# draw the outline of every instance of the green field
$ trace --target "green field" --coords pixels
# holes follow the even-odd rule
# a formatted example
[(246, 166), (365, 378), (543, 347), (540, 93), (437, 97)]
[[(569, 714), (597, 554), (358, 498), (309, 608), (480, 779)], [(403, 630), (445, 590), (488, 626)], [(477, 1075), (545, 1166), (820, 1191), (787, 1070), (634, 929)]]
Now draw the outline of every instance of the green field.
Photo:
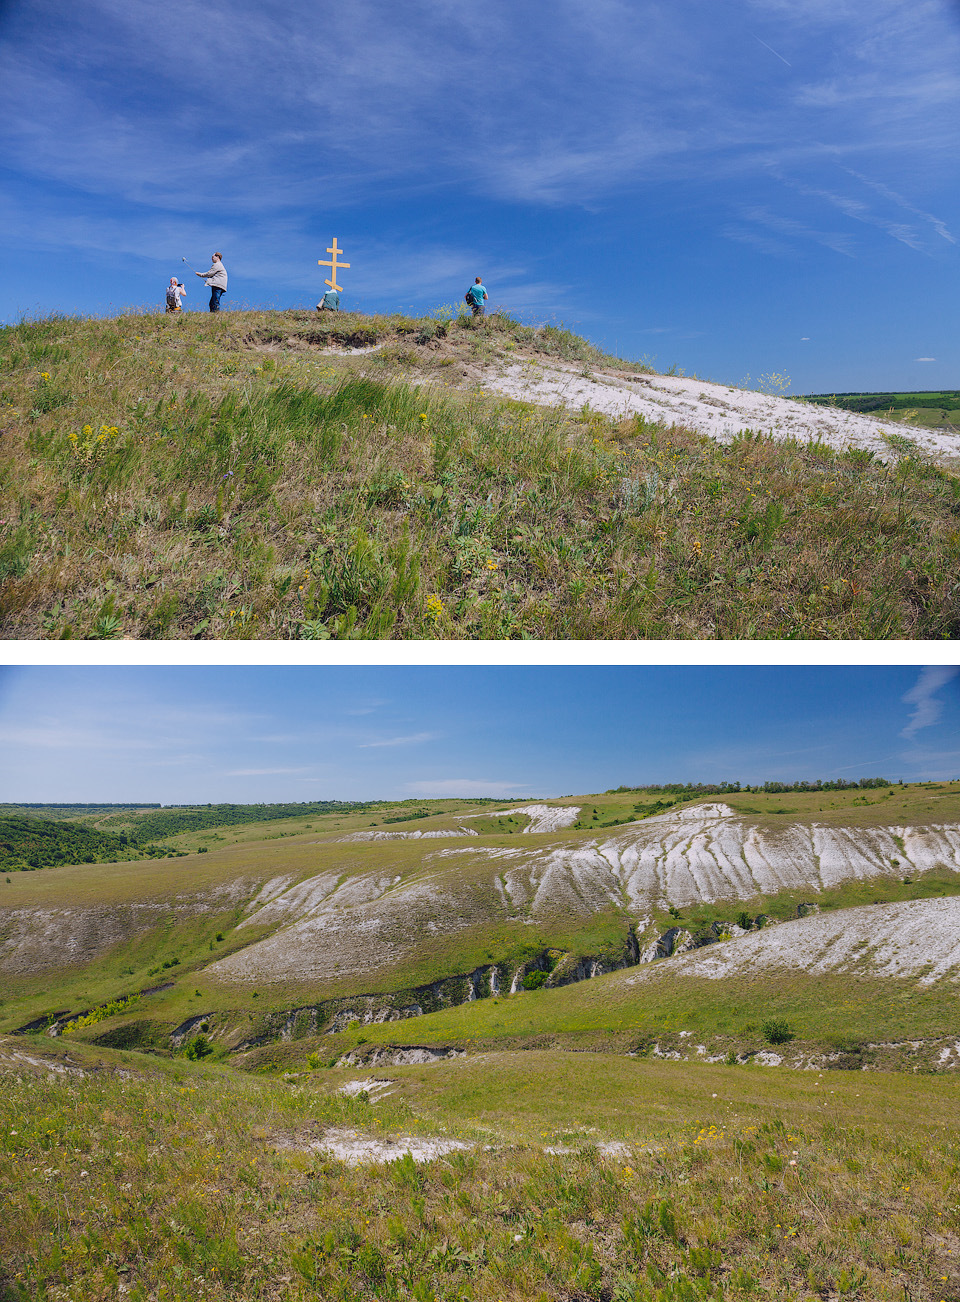
[[(719, 980), (674, 975), (673, 959), (506, 997), (486, 997), (403, 1021), (311, 1031), (289, 1015), (305, 1001), (345, 1008), (359, 991), (442, 977), (513, 953), (612, 953), (625, 942), (622, 910), (508, 923), (478, 912), (476, 925), (455, 935), (431, 935), (395, 967), (310, 986), (288, 981), (254, 987), (214, 980), (204, 968), (272, 931), (241, 927), (249, 901), (276, 876), (298, 883), (332, 870), (347, 884), (379, 871), (416, 881), (437, 873), (434, 850), (576, 847), (621, 832), (638, 808), (654, 808), (669, 792), (625, 789), (555, 802), (581, 805), (580, 826), (530, 835), (529, 818), (506, 805), (451, 800), (288, 812), (267, 806), (261, 819), (179, 829), (188, 810), (175, 811), (166, 845), (190, 851), (184, 858), (59, 866), (0, 878), (0, 946), (23, 911), (110, 910), (132, 930), (111, 948), (70, 962), (4, 974), (0, 1024), (0, 1302), (197, 1302), (280, 1302), (669, 1302), (855, 1299), (865, 1302), (956, 1302), (960, 1295), (960, 1081), (936, 1056), (958, 1038), (955, 986), (859, 975), (775, 971)], [(731, 804), (753, 828), (809, 824), (869, 829), (960, 822), (960, 782), (840, 791), (732, 792), (699, 798)], [(914, 878), (891, 873), (818, 891), (820, 910), (960, 894), (960, 874), (932, 869)], [(456, 840), (343, 841), (354, 831), (452, 831), (469, 821), (481, 835)], [(656, 923), (697, 928), (735, 913), (735, 900), (665, 912)], [(455, 874), (469, 896), (489, 888), (482, 856), (457, 855)], [(44, 1011), (74, 1020), (59, 1035), (8, 1033)], [(786, 891), (752, 902), (773, 918), (793, 918), (802, 893)], [(100, 810), (96, 817), (155, 827), (156, 810)], [(391, 1057), (411, 1047), (461, 1055), (400, 1066)], [(771, 1048), (812, 1070), (760, 1065)], [(791, 1040), (771, 1040), (770, 1025), (788, 1027)]]
[[(293, 311), (122, 317), (112, 320), (57, 318), (0, 329), (0, 635), (9, 638), (345, 639), (686, 638), (945, 638), (960, 630), (954, 575), (960, 563), (957, 478), (904, 447), (880, 464), (869, 451), (741, 437), (728, 448), (690, 430), (535, 407), (478, 392), (478, 367), (538, 359), (635, 372), (644, 367), (609, 357), (565, 329), (525, 327), (508, 318), (338, 316), (334, 322)], [(342, 350), (357, 344), (378, 350), (358, 357)]]
[(903, 423), (930, 428), (957, 429), (960, 425), (960, 391), (918, 391), (897, 393), (853, 393), (804, 395), (804, 401), (822, 405), (838, 407), (855, 412), (866, 413)]

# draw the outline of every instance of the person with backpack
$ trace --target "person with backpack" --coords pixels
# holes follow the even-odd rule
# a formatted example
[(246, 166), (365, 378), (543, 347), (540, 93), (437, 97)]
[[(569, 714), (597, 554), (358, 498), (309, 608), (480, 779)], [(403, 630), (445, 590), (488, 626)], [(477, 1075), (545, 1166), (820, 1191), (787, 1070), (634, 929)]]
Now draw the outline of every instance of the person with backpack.
[(166, 313), (172, 313), (182, 312), (181, 298), (185, 296), (185, 287), (175, 276), (170, 278), (170, 281), (166, 289), (165, 300), (166, 298)]
[(465, 296), (465, 302), (470, 305), (474, 316), (484, 316), (485, 312), (484, 304), (488, 297), (487, 292), (483, 285), (480, 276), (475, 279), (474, 285), (469, 288)]
[(197, 276), (206, 280), (211, 290), (211, 296), (209, 306), (209, 312), (215, 312), (220, 310), (220, 300), (226, 291), (228, 280), (226, 270), (222, 262), (222, 254), (216, 251), (212, 256), (212, 267), (206, 272), (194, 272)]

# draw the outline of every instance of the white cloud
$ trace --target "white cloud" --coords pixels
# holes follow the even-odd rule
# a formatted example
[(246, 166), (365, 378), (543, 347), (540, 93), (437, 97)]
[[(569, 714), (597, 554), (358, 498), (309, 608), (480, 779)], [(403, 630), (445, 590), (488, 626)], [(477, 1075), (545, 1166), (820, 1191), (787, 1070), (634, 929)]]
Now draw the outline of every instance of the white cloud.
[(423, 732), (415, 734), (384, 739), (370, 742), (358, 743), (358, 749), (402, 746), (422, 743), (439, 739), (443, 734), (434, 732)]
[(292, 768), (288, 767), (266, 768), (257, 768), (241, 769), (224, 771), (222, 776), (231, 777), (263, 776), (268, 775), (299, 774), (310, 771), (307, 766)]
[(472, 796), (508, 797), (509, 793), (518, 791), (529, 792), (529, 787), (518, 783), (481, 779), (456, 778), (452, 779), (422, 780), (404, 784), (404, 789), (413, 795), (443, 797)]
[(919, 357), (914, 359), (917, 362), (935, 362), (937, 358), (929, 357)]
[(161, 743), (136, 737), (120, 736), (103, 731), (65, 725), (53, 721), (43, 724), (18, 726), (12, 725), (0, 729), (0, 745), (14, 747), (80, 751), (93, 750), (137, 750), (152, 751), (158, 749)]
[(903, 702), (914, 706), (914, 711), (908, 723), (900, 735), (909, 739), (914, 738), (917, 732), (938, 722), (943, 712), (943, 703), (936, 695), (960, 673), (960, 669), (948, 666), (935, 666), (922, 669), (916, 684), (902, 698)]
[[(145, 0), (94, 0), (66, 9), (54, 0), (33, 0), (31, 16), (13, 23), (1, 67), (7, 159), (28, 173), (162, 209), (201, 212), (209, 206), (211, 176), (220, 206), (277, 214), (295, 205), (329, 213), (366, 192), (389, 204), (392, 187), (449, 186), (537, 203), (580, 202), (653, 177), (759, 170), (772, 152), (782, 160), (798, 150), (889, 150), (891, 142), (941, 157), (952, 153), (958, 95), (957, 44), (938, 4), (877, 0), (867, 25), (858, 3), (735, 3), (720, 10), (696, 0), (664, 6), (573, 0), (549, 6), (430, 4), (391, 7), (374, 0), (355, 0), (340, 9), (295, 2), (281, 10), (244, 0), (170, 0), (159, 8)], [(842, 76), (820, 74), (823, 48), (849, 48)], [(763, 16), (762, 31), (749, 34), (790, 67), (789, 73), (742, 36), (741, 20)], [(822, 118), (824, 146), (815, 145)]]

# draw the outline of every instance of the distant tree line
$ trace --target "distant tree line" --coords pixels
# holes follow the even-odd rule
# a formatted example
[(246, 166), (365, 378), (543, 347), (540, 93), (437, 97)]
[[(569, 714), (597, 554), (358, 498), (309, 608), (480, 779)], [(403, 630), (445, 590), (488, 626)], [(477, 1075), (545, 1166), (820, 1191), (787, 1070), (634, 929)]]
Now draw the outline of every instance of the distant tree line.
[(789, 783), (769, 781), (761, 785), (743, 785), (739, 782), (724, 782), (715, 784), (691, 783), (645, 784), (641, 786), (622, 786), (610, 790), (605, 794), (636, 793), (664, 794), (690, 799), (713, 794), (735, 794), (739, 792), (761, 793), (811, 792), (882, 788), (894, 785), (890, 780), (881, 777), (856, 780), (835, 780), (800, 781)]
[(805, 400), (820, 405), (828, 405), (851, 411), (862, 413), (884, 409), (912, 409), (927, 408), (943, 410), (954, 410), (960, 407), (960, 392), (943, 391), (935, 393), (928, 392), (915, 394), (903, 393), (808, 395)]
[(180, 834), (248, 823), (366, 809), (370, 808), (370, 802), (319, 801), (303, 803), (246, 805), (233, 804), (165, 807), (137, 819), (128, 834), (131, 840), (139, 845), (156, 840), (161, 840)]
[(160, 809), (160, 802), (125, 803), (75, 803), (11, 802), (0, 804), (0, 815), (15, 815), (23, 811), (37, 811), (40, 816), (50, 819), (58, 819), (89, 818), (101, 815), (113, 815), (115, 819), (118, 811), (132, 814), (144, 809)]

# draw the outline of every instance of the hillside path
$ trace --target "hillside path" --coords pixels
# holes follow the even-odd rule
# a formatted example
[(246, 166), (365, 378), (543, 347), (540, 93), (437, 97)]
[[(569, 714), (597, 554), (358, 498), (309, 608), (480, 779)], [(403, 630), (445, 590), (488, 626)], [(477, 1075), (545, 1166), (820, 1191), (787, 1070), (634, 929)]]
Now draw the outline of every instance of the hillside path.
[(882, 459), (890, 459), (891, 450), (883, 435), (894, 434), (911, 439), (923, 452), (939, 462), (960, 463), (960, 431), (932, 430), (883, 421), (875, 417), (690, 378), (592, 369), (586, 375), (582, 366), (558, 361), (547, 363), (531, 360), (484, 368), (479, 383), (486, 390), (541, 405), (561, 406), (578, 411), (588, 404), (591, 410), (617, 417), (639, 414), (647, 421), (686, 426), (727, 444), (741, 431), (750, 430), (780, 439), (819, 440), (837, 449), (856, 447), (868, 449)]

